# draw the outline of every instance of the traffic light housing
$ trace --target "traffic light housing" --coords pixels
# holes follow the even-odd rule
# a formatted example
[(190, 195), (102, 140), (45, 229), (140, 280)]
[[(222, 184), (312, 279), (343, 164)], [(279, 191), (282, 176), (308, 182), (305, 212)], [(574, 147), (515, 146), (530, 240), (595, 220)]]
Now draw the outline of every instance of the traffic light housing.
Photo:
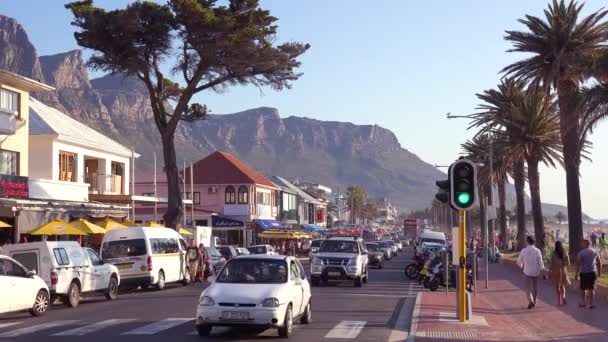
[(475, 163), (467, 159), (460, 159), (451, 165), (449, 171), (450, 191), (449, 189), (450, 205), (456, 210), (469, 210), (477, 203), (477, 172)]
[(450, 193), (449, 195), (450, 187), (450, 181), (451, 180), (448, 179), (444, 180), (440, 180), (436, 181), (436, 185), (440, 188), (439, 192), (435, 195), (435, 198), (439, 201), (443, 203), (448, 203), (450, 199)]

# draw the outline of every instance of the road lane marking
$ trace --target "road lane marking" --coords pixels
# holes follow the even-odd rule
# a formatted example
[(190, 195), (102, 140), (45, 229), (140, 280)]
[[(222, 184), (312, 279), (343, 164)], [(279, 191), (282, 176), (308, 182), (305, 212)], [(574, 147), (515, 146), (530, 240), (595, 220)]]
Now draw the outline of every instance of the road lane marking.
[(396, 320), (395, 325), (391, 331), (388, 342), (403, 342), (407, 341), (409, 330), (409, 322), (411, 306), (408, 305), (407, 300), (404, 300), (401, 307), (399, 314)]
[(7, 323), (0, 323), (0, 329), (7, 327), (9, 327), (15, 325), (21, 324), (24, 322), (11, 322)]
[(28, 334), (31, 334), (39, 331), (58, 327), (76, 323), (81, 322), (78, 320), (64, 320), (62, 321), (57, 321), (51, 322), (30, 326), (0, 334), (0, 338), (7, 338), (16, 337)]
[(418, 318), (420, 313), (421, 302), (422, 292), (419, 292), (416, 297), (415, 305), (413, 311), (411, 323), (409, 331), (409, 335), (407, 341), (408, 342), (415, 342), (415, 338), (417, 331)]
[(339, 338), (348, 339), (353, 339), (357, 337), (365, 326), (367, 322), (365, 321), (342, 321), (334, 327), (323, 337), (328, 338), (332, 338), (341, 339)]
[(170, 318), (163, 320), (146, 325), (139, 328), (122, 333), (121, 335), (152, 335), (162, 331), (167, 330), (182, 324), (193, 321), (193, 318)]
[(65, 331), (61, 332), (51, 335), (52, 336), (81, 336), (104, 329), (111, 326), (120, 324), (129, 323), (137, 320), (135, 319), (111, 319), (103, 321), (97, 323)]

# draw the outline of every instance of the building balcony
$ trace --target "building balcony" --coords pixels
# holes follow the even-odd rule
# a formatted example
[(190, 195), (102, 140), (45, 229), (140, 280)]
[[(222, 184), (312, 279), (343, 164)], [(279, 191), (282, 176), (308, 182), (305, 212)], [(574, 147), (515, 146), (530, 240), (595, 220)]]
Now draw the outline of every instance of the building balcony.
[(3, 110), (0, 110), (0, 134), (5, 135), (12, 135), (16, 133), (17, 127), (17, 116), (16, 114), (7, 112)]
[(249, 204), (225, 204), (224, 206), (224, 210), (223, 214), (225, 215), (232, 216), (242, 216), (249, 215)]
[(95, 173), (89, 173), (85, 175), (85, 183), (89, 183), (89, 192), (95, 194), (124, 194), (123, 181), (123, 177), (119, 175), (106, 175)]
[(62, 181), (36, 178), (29, 178), (29, 195), (31, 199), (50, 200), (70, 201), (81, 202), (88, 202), (88, 193), (89, 184), (83, 183)]
[(276, 214), (276, 207), (272, 207), (268, 205), (262, 205), (258, 204), (257, 207), (257, 214), (258, 218), (265, 219), (272, 219), (276, 218), (277, 215), (272, 216), (273, 212)]

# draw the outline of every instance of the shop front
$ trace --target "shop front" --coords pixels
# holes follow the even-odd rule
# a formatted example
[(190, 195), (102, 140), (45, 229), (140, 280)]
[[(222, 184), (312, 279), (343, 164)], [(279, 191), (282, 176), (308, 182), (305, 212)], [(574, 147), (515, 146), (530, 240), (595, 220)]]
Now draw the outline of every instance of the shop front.
[(250, 233), (245, 222), (243, 221), (228, 217), (217, 215), (213, 215), (211, 218), (212, 236), (219, 237), (221, 245), (247, 246), (251, 244)]

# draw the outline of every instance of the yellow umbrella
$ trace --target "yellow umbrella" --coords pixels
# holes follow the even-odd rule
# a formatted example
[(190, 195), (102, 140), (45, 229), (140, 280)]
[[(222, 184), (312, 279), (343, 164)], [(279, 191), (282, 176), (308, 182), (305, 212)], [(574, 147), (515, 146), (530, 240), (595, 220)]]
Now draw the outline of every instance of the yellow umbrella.
[(164, 227), (162, 228), (166, 227), (164, 225), (153, 221), (150, 221), (146, 223), (145, 226), (152, 227)]
[(124, 224), (122, 223), (117, 222), (109, 218), (104, 219), (104, 220), (96, 222), (94, 223), (96, 224), (107, 231), (108, 230), (118, 229), (121, 228), (125, 228), (127, 227), (126, 222)]
[(0, 228), (12, 228), (13, 226), (9, 224), (2, 221), (0, 221)]
[(180, 233), (178, 234), (185, 235), (194, 235), (191, 232), (183, 228), (180, 228), (178, 232)]
[(88, 234), (105, 234), (107, 231), (103, 228), (91, 222), (81, 218), (80, 218), (70, 222), (71, 225), (84, 232)]
[(61, 220), (53, 220), (37, 228), (37, 229), (30, 233), (32, 235), (88, 235), (85, 232), (73, 226), (72, 225)]
[(127, 227), (134, 227), (138, 226), (138, 224), (131, 220), (126, 220), (121, 223)]

